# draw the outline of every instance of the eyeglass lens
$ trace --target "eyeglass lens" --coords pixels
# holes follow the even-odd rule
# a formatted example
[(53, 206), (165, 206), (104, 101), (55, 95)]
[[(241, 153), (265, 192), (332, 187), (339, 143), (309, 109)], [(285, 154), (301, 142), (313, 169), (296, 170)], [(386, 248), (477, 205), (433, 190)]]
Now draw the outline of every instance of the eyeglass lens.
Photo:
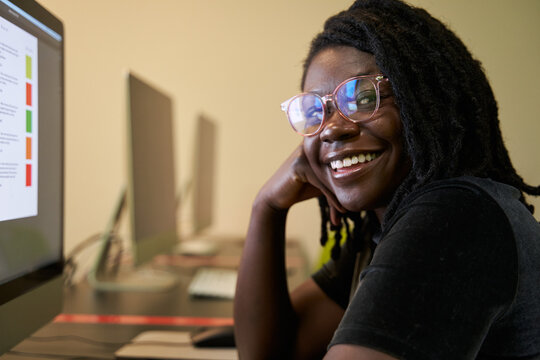
[[(335, 91), (334, 104), (342, 114), (351, 120), (356, 122), (370, 119), (377, 107), (377, 93), (375, 83), (369, 79), (364, 79), (353, 79), (340, 85)], [(324, 109), (323, 100), (319, 96), (310, 93), (306, 93), (293, 98), (289, 105), (287, 113), (291, 124), (294, 129), (301, 134), (308, 135), (316, 133), (319, 129), (322, 123), (324, 115)]]

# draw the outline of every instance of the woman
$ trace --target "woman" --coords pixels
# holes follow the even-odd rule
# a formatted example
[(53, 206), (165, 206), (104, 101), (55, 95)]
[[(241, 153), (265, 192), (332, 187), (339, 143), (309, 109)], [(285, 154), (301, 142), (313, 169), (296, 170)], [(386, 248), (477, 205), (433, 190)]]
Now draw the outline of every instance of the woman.
[[(235, 310), (236, 337), (240, 356), (247, 359), (273, 358), (384, 359), (531, 359), (540, 357), (540, 227), (533, 214), (522, 193), (540, 195), (540, 188), (527, 185), (513, 168), (500, 133), (496, 101), (480, 65), (451, 31), (424, 11), (395, 0), (358, 0), (347, 10), (327, 20), (323, 32), (314, 39), (303, 70), (302, 93), (281, 104), (294, 130), (303, 135), (303, 141), (260, 191), (252, 207), (252, 215), (239, 274)], [(284, 237), (287, 211), (297, 202), (316, 197), (320, 198), (324, 237), (328, 220), (335, 230), (345, 224), (348, 235), (344, 246), (333, 248), (333, 259), (297, 289), (288, 294), (284, 256)]]

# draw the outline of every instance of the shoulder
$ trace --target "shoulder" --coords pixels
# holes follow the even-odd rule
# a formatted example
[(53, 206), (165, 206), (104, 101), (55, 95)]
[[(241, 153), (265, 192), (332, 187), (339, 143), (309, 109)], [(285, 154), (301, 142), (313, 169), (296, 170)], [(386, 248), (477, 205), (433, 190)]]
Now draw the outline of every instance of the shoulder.
[(431, 184), (413, 194), (401, 206), (385, 228), (372, 265), (391, 265), (402, 269), (411, 278), (422, 278), (426, 276), (445, 277), (451, 273), (452, 281), (457, 280), (456, 289), (468, 282), (475, 291), (493, 292), (485, 288), (488, 284), (499, 293), (492, 295), (504, 302), (511, 300), (516, 290), (518, 258), (516, 239), (512, 225), (507, 215), (496, 199), (481, 186), (460, 178), (456, 178)]
[(498, 201), (482, 185), (484, 179), (479, 179), (478, 184), (464, 177), (434, 182), (410, 194), (400, 205), (395, 214), (384, 227), (383, 242), (400, 243), (405, 245), (399, 249), (413, 249), (417, 247), (423, 251), (430, 249), (439, 253), (443, 251), (458, 252), (460, 248), (469, 252), (476, 252), (478, 256), (483, 253), (487, 254), (499, 249), (501, 255), (515, 253), (515, 241), (511, 224), (505, 212)]
[(517, 281), (517, 259), (515, 241), (511, 226), (505, 213), (493, 197), (476, 184), (459, 180), (449, 180), (430, 184), (408, 197), (385, 227), (371, 263), (361, 274), (359, 286), (336, 334), (332, 344), (354, 344), (387, 350), (391, 354), (418, 359), (424, 354), (432, 354), (432, 358), (444, 359), (451, 358), (448, 354), (468, 354), (473, 347), (479, 347), (491, 324), (508, 309), (514, 298)]
[[(481, 225), (485, 222), (501, 221), (509, 225), (508, 219), (503, 208), (506, 204), (515, 203), (526, 209), (519, 201), (519, 191), (507, 185), (498, 183), (485, 179), (465, 176), (463, 177), (435, 181), (413, 192), (402, 201), (393, 217), (387, 222), (385, 229), (391, 228), (405, 216), (418, 216), (422, 223), (437, 221), (445, 223), (460, 221)], [(425, 218), (435, 214), (439, 217)]]

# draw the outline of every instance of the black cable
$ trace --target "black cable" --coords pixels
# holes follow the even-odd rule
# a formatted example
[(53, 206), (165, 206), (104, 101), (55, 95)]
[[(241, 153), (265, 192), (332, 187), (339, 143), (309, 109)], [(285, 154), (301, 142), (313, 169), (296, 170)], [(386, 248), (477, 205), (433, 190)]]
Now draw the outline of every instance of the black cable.
[[(88, 247), (96, 242), (101, 241), (103, 245), (102, 247), (102, 251), (98, 253), (98, 262), (105, 261), (108, 254), (109, 247), (112, 245), (122, 244), (116, 234), (123, 212), (126, 206), (127, 200), (126, 189), (122, 188), (120, 192), (120, 196), (115, 207), (111, 218), (108, 223), (104, 232), (95, 234), (84, 240), (74, 248), (66, 258), (64, 279), (65, 285), (71, 285), (72, 280), (77, 268), (77, 265), (74, 259), (77, 255)], [(104, 264), (98, 264), (97, 267), (99, 267)], [(115, 262), (119, 259), (115, 258)]]
[[(97, 233), (89, 237), (84, 240), (75, 247), (66, 258), (64, 265), (64, 282), (66, 286), (72, 285), (72, 280), (77, 270), (77, 263), (75, 259), (77, 255), (92, 245), (102, 240), (103, 233)], [(112, 234), (111, 239), (111, 244), (121, 244), (122, 240), (116, 234)], [(114, 260), (117, 261), (117, 259)]]
[(102, 234), (103, 233), (96, 233), (87, 238), (74, 247), (68, 256), (66, 256), (66, 263), (73, 261), (73, 260), (77, 254), (81, 252), (89, 246), (96, 242), (101, 238)]
[[(47, 336), (49, 337), (32, 336), (26, 339), (26, 341), (41, 342), (73, 341), (83, 342), (91, 345), (109, 347), (117, 348), (126, 344), (123, 342), (112, 342), (100, 341), (75, 335), (62, 335), (60, 336)], [(55, 354), (37, 353), (31, 352), (15, 351), (13, 350), (6, 353), (15, 356), (36, 357), (45, 358), (81, 360), (87, 359), (92, 360), (114, 359), (114, 356), (110, 357), (87, 356), (71, 355)]]
[(125, 345), (125, 342), (113, 342), (101, 341), (87, 338), (76, 335), (61, 335), (57, 336), (32, 336), (26, 339), (30, 341), (41, 342), (47, 342), (64, 341), (68, 340), (73, 341), (83, 342), (88, 344), (100, 346), (105, 346), (116, 347)]
[(82, 356), (65, 355), (59, 354), (55, 354), (35, 353), (31, 352), (13, 351), (13, 350), (6, 353), (7, 354), (15, 356), (28, 357), (50, 358), (55, 359), (59, 359), (82, 360), (113, 360), (116, 358), (113, 356), (102, 357)]
[(65, 285), (70, 285), (72, 281), (74, 274), (76, 273), (77, 267), (75, 260), (76, 255), (77, 255), (85, 249), (101, 239), (101, 233), (98, 233), (91, 236), (84, 240), (75, 247), (66, 258), (64, 265), (64, 281)]

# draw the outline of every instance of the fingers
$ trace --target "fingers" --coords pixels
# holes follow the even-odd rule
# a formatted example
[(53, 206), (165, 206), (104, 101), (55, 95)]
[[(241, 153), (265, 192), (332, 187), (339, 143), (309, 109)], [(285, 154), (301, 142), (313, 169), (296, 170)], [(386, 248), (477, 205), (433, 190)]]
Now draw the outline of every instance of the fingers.
[(339, 219), (338, 213), (343, 213), (346, 211), (333, 193), (321, 180), (314, 172), (309, 163), (303, 151), (303, 147), (299, 146), (293, 152), (261, 189), (259, 194), (265, 203), (276, 209), (284, 210), (289, 208), (296, 203), (322, 195), (326, 197), (330, 206), (334, 209), (335, 214), (334, 218)]
[(301, 150), (302, 164), (302, 174), (305, 179), (303, 180), (306, 182), (317, 188), (326, 198), (330, 207), (334, 212), (334, 219), (339, 219), (335, 221), (338, 221), (341, 217), (338, 213), (345, 213), (346, 209), (341, 205), (335, 195), (321, 180), (314, 172), (309, 164), (308, 160), (303, 151), (303, 146), (298, 150)]

